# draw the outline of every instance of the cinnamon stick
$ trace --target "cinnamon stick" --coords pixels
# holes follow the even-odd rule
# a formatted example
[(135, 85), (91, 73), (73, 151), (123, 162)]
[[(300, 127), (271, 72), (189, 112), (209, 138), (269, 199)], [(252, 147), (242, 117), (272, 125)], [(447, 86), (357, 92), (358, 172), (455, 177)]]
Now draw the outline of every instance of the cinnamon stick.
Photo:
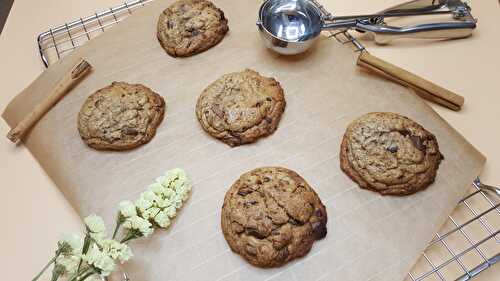
[(88, 62), (81, 58), (72, 68), (72, 69), (61, 78), (48, 96), (35, 106), (31, 112), (11, 130), (10, 130), (6, 137), (16, 144), (45, 114), (75, 86), (79, 83), (86, 74), (90, 71), (92, 67)]

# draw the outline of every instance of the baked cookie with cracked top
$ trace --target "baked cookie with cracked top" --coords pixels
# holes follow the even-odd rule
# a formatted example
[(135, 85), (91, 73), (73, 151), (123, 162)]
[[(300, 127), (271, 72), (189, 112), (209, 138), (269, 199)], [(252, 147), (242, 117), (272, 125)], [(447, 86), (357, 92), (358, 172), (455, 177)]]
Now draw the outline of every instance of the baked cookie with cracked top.
[(255, 142), (259, 138), (272, 134), (276, 129), (286, 105), (283, 89), (275, 79), (262, 76), (256, 71), (248, 69), (241, 72), (226, 74), (208, 86), (198, 97), (196, 108), (196, 115), (203, 129), (212, 136), (232, 146)]
[(130, 84), (123, 82), (113, 82), (111, 85), (101, 89), (88, 97), (84, 103), (78, 115), (78, 128), (80, 136), (87, 145), (98, 150), (125, 150), (137, 147), (150, 141), (156, 133), (156, 129), (163, 120), (165, 109), (165, 102), (162, 97), (145, 86), (138, 84)]
[(203, 0), (180, 0), (175, 2), (162, 12), (159, 18), (157, 28), (157, 37), (160, 43), (169, 55), (176, 57), (185, 57), (194, 55), (204, 51), (216, 45), (222, 40), (229, 29), (227, 20), (222, 11), (209, 1)]
[(362, 188), (374, 191), (384, 195), (409, 195), (424, 189), (434, 182), (438, 168), (443, 157), (440, 152), (436, 137), (411, 119), (394, 113), (384, 112), (367, 113), (351, 123), (346, 130), (341, 144), (340, 155), (340, 166), (343, 171)]
[(325, 237), (327, 233), (327, 215), (325, 207), (318, 196), (305, 180), (295, 172), (285, 168), (277, 167), (261, 167), (243, 174), (231, 187), (225, 195), (221, 217), (221, 225), (224, 236), (233, 252), (237, 253), (253, 265), (261, 267), (278, 267), (296, 258), (306, 255), (310, 250), (315, 240)]

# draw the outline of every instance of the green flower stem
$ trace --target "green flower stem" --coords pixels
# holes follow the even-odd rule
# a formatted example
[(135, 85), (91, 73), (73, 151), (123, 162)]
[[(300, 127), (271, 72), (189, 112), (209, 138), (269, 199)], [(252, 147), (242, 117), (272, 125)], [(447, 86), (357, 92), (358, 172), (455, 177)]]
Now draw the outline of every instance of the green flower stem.
[(54, 268), (51, 279), (51, 281), (57, 281), (62, 274), (61, 272), (56, 272), (58, 271), (54, 269), (56, 268)]
[[(80, 274), (80, 272), (76, 272), (74, 273), (68, 278), (67, 279), (68, 281), (73, 280), (75, 280)], [(87, 268), (82, 272), (88, 271), (88, 268)]]
[(137, 238), (134, 236), (130, 236), (125, 238), (121, 241), (121, 243), (125, 243), (131, 240)]
[(51, 278), (51, 281), (57, 281), (58, 278), (59, 280), (60, 275), (58, 274), (53, 274)]
[(77, 273), (69, 279), (67, 280), (70, 281), (76, 281), (85, 280), (80, 278), (84, 277), (86, 278), (88, 277), (95, 273), (94, 269), (88, 268), (83, 271), (84, 272), (78, 273)]
[(76, 280), (81, 281), (82, 281), (96, 273), (95, 271), (91, 271), (87, 273), (81, 277)]
[(57, 253), (42, 269), (32, 280), (33, 281), (34, 281), (38, 280), (41, 276), (47, 269), (52, 263), (54, 263), (59, 255), (59, 253)]
[(123, 219), (122, 219), (120, 214), (118, 214), (116, 224), (112, 237), (112, 239), (115, 239), (116, 236), (120, 227), (123, 222)]
[[(85, 255), (87, 252), (90, 246), (91, 238), (89, 233), (88, 230), (84, 239), (84, 244), (82, 250), (82, 255)], [(80, 269), (83, 262), (83, 260), (81, 257), (77, 268), (77, 275), (80, 271)]]
[(77, 272), (73, 274), (67, 279), (68, 281), (73, 280), (78, 276), (78, 272)]
[(133, 231), (129, 231), (126, 237), (125, 237), (119, 242), (121, 243), (125, 243), (129, 241), (137, 238), (141, 236), (136, 236), (138, 235), (134, 232)]

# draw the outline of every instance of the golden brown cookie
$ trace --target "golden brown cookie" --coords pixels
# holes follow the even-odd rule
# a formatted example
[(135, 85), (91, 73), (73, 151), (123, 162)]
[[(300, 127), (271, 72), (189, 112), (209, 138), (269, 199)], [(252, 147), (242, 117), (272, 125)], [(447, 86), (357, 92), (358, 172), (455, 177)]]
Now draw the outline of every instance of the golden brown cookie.
[(252, 264), (261, 267), (275, 267), (280, 266), (293, 259), (306, 255), (310, 250), (315, 240), (325, 237), (327, 233), (327, 215), (325, 207), (316, 193), (303, 178), (293, 171), (279, 167), (263, 167), (255, 169), (244, 174), (236, 181), (226, 193), (222, 210), (221, 221), (222, 231), (232, 251), (239, 254)]
[(78, 129), (81, 137), (86, 144), (96, 149), (103, 150), (125, 150), (134, 148), (150, 141), (155, 134), (157, 128), (163, 119), (165, 110), (165, 103), (162, 97), (145, 86), (138, 84), (130, 84), (123, 82), (113, 82), (111, 85), (99, 90), (87, 98), (79, 113), (78, 120)]
[(204, 51), (219, 43), (222, 40), (229, 29), (223, 11), (218, 8), (211, 2), (204, 0), (180, 0), (175, 2), (162, 12), (159, 18), (157, 30), (157, 36), (160, 43), (169, 55), (176, 57), (184, 57), (194, 55)]
[(208, 86), (199, 96), (196, 107), (196, 115), (201, 125), (206, 132), (232, 146), (255, 142), (259, 138), (272, 134), (276, 129), (286, 105), (283, 90), (280, 85), (275, 79), (265, 77), (254, 71), (248, 69), (241, 72), (226, 74)]
[(363, 188), (378, 192), (383, 195), (409, 195), (426, 188), (434, 181), (440, 163), (443, 158), (439, 150), (438, 143), (435, 136), (427, 131), (420, 125), (408, 118), (394, 113), (383, 112), (367, 113), (351, 123), (344, 134), (340, 152), (340, 167), (349, 177)]

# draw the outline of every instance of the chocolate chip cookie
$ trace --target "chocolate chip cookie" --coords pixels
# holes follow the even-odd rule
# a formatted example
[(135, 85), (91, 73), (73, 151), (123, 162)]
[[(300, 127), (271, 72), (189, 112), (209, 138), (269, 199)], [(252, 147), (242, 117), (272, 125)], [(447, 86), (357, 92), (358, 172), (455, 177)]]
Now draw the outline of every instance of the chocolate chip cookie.
[(257, 72), (248, 69), (241, 72), (224, 75), (206, 88), (199, 96), (196, 107), (196, 115), (203, 129), (212, 136), (232, 146), (255, 142), (258, 138), (270, 135), (276, 130), (286, 104), (283, 90), (280, 85), (275, 79), (262, 76)]
[(79, 113), (78, 120), (78, 129), (81, 137), (86, 144), (93, 148), (101, 150), (125, 150), (134, 148), (150, 141), (156, 133), (156, 129), (163, 120), (165, 109), (165, 102), (162, 97), (145, 86), (138, 84), (130, 84), (123, 82), (113, 82), (111, 85), (99, 90), (87, 98)]
[(219, 43), (222, 40), (229, 29), (227, 24), (228, 22), (224, 15), (223, 11), (217, 8), (213, 3), (203, 0), (178, 0), (162, 12), (159, 18), (157, 30), (157, 36), (159, 41), (168, 54), (174, 57), (184, 57), (194, 55), (204, 51)]
[(394, 113), (382, 112), (376, 112), (367, 114), (354, 121), (348, 126), (342, 141), (340, 153), (340, 165), (342, 170), (361, 187), (385, 195), (409, 195), (424, 189), (434, 182), (438, 168), (443, 157), (439, 150), (438, 143), (435, 136), (426, 130), (420, 125), (408, 118)]
[(306, 255), (310, 250), (315, 240), (325, 237), (327, 233), (327, 215), (325, 207), (316, 193), (303, 178), (293, 171), (279, 167), (264, 167), (255, 169), (244, 174), (236, 181), (226, 193), (222, 210), (221, 224), (223, 233), (231, 249), (242, 256), (253, 265), (261, 267), (278, 267), (293, 259)]

